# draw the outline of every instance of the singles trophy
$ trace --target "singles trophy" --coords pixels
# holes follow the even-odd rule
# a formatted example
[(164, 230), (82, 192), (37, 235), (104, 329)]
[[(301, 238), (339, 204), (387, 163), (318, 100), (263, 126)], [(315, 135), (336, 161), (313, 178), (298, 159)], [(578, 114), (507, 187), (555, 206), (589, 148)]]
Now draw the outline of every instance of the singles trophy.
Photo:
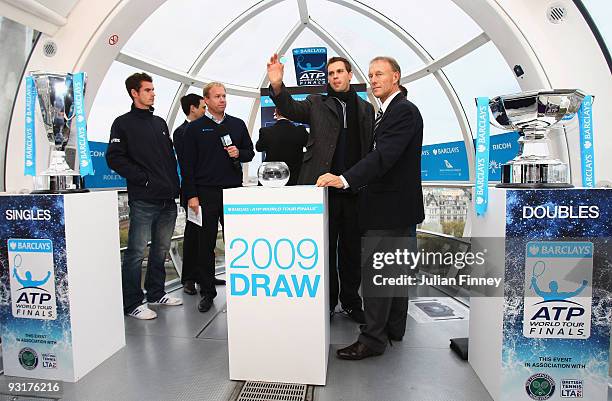
[[(35, 100), (38, 96), (42, 119), (51, 149), (48, 168), (39, 175), (48, 177), (48, 189), (36, 190), (32, 193), (60, 193), (89, 192), (83, 187), (81, 175), (93, 174), (87, 139), (83, 101), (85, 90), (86, 78), (84, 73), (69, 73), (63, 74), (40, 72), (33, 72), (27, 77), (26, 114), (26, 158), (25, 163), (26, 175), (35, 175), (35, 157), (30, 156), (33, 152), (28, 152), (28, 145), (35, 147), (34, 120)], [(71, 137), (73, 120), (76, 120), (77, 144), (80, 172), (72, 169), (66, 161), (66, 147)]]
[(519, 132), (519, 151), (515, 158), (502, 166), (501, 183), (496, 187), (517, 188), (568, 188), (573, 186), (569, 183), (568, 165), (562, 161), (551, 156), (551, 144), (547, 134), (549, 129), (565, 117), (577, 112), (585, 95), (582, 91), (571, 89), (560, 89), (525, 92), (511, 95), (499, 96), (489, 101), (489, 106), (497, 123), (507, 130), (515, 130)]

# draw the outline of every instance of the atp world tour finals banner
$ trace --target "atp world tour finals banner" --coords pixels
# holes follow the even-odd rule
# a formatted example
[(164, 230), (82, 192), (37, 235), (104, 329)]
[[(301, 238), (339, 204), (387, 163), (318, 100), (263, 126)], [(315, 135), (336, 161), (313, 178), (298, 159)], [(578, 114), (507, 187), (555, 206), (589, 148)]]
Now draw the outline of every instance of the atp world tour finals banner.
[(609, 285), (612, 227), (612, 190), (582, 189), (578, 190), (519, 190), (507, 192), (506, 227), (505, 296), (502, 362), (502, 401), (563, 400), (607, 401), (609, 349), (610, 341)]
[(64, 215), (64, 196), (40, 195), (36, 196), (5, 196), (0, 203), (0, 265), (2, 272), (0, 279), (0, 317), (4, 368), (13, 372), (18, 372), (17, 376), (54, 379), (72, 376), (72, 341), (70, 327), (70, 309), (68, 293)]

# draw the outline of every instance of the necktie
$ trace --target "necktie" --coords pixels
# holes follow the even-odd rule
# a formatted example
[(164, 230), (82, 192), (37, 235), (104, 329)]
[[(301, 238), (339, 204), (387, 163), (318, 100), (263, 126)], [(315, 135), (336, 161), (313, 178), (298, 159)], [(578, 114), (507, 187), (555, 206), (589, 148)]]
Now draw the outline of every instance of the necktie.
[(377, 113), (375, 118), (374, 127), (374, 132), (377, 129), (383, 116), (383, 112), (382, 108), (380, 108)]
[(374, 136), (373, 149), (376, 149), (376, 131), (381, 121), (383, 116), (383, 112), (382, 108), (380, 108), (377, 113), (375, 118), (374, 125)]

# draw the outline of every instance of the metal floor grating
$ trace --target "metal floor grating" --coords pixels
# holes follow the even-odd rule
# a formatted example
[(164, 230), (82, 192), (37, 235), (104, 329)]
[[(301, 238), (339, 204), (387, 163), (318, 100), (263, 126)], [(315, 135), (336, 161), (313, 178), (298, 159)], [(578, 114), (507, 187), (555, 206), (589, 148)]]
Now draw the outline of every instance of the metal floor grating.
[(283, 383), (257, 382), (253, 381), (246, 381), (240, 392), (236, 401), (306, 401), (308, 386), (303, 384)]

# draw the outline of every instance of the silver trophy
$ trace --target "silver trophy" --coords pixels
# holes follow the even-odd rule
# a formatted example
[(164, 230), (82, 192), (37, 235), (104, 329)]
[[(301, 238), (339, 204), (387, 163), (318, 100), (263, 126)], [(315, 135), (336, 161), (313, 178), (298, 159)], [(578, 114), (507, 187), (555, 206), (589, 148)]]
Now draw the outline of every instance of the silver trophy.
[(566, 116), (573, 114), (577, 112), (585, 95), (582, 91), (571, 89), (559, 89), (525, 92), (511, 95), (499, 96), (489, 101), (489, 106), (498, 125), (507, 130), (515, 130), (519, 132), (519, 151), (515, 158), (502, 166), (501, 183), (497, 187), (532, 188), (567, 188), (572, 186), (569, 182), (568, 165), (562, 161), (551, 156), (552, 151), (548, 130)]
[(40, 72), (32, 72), (32, 76), (36, 87), (43, 122), (51, 148), (49, 167), (40, 174), (48, 179), (48, 189), (33, 191), (37, 193), (55, 193), (88, 192), (82, 188), (82, 180), (79, 172), (73, 170), (66, 161), (66, 146), (70, 140), (71, 128), (75, 114), (73, 83), (73, 75), (69, 73), (64, 74)]

